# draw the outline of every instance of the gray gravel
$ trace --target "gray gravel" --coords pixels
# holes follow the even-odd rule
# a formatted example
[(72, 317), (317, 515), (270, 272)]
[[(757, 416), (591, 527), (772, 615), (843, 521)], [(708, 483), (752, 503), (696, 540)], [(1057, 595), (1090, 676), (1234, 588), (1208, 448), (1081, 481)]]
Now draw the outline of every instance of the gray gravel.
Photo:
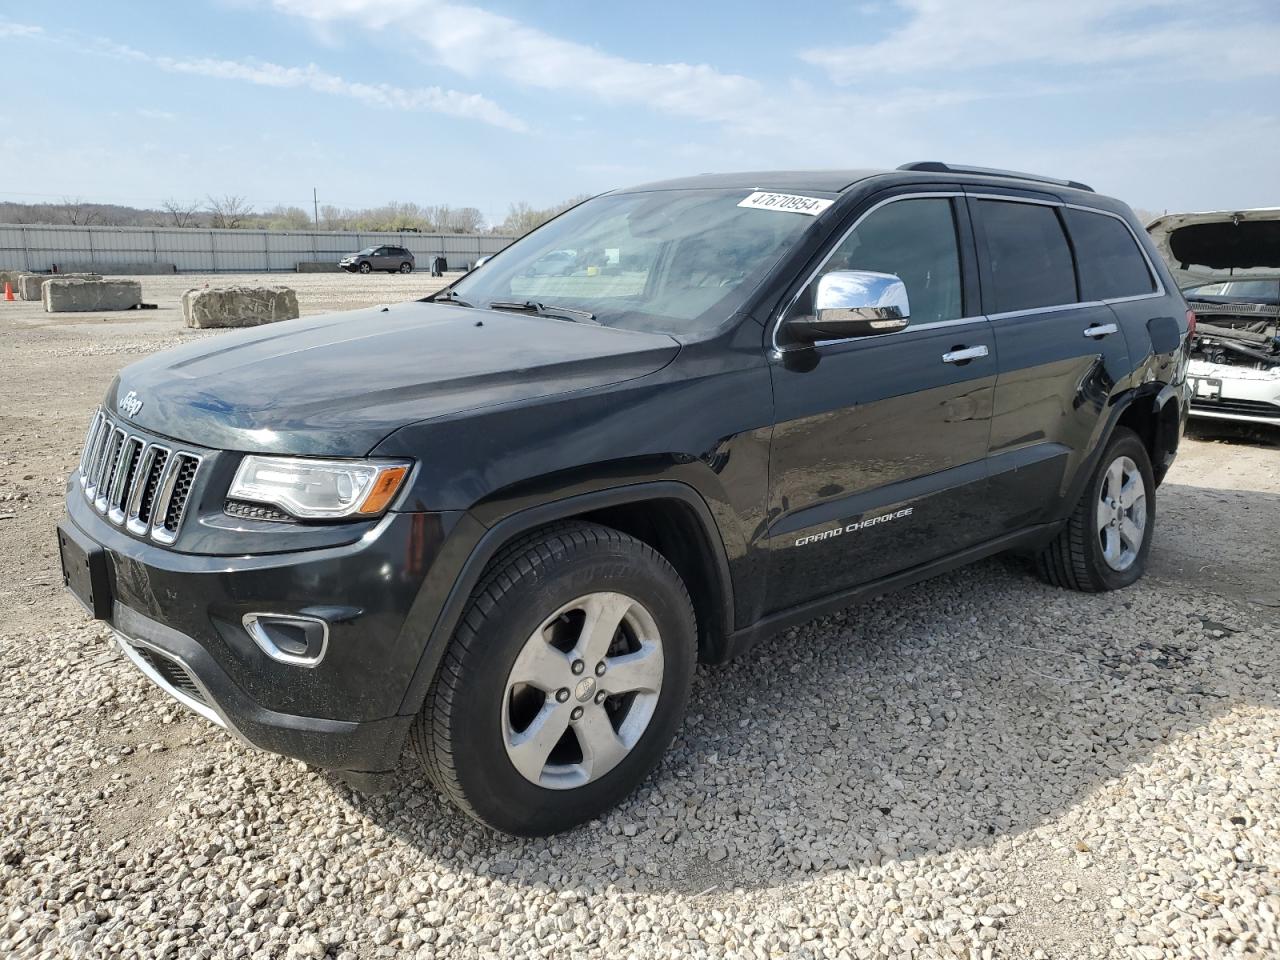
[[(643, 788), (604, 819), (548, 841), (500, 839), (452, 811), (407, 764), (393, 793), (366, 799), (315, 770), (247, 748), (163, 699), (59, 591), (51, 542), (61, 477), (71, 466), (92, 398), (127, 357), (110, 351), (111, 333), (14, 326), (0, 348), (1, 382), (0, 573), (0, 956), (9, 957), (842, 957), (1272, 957), (1280, 955), (1280, 725), (1278, 691), (1280, 448), (1190, 440), (1161, 497), (1161, 524), (1151, 577), (1124, 593), (1085, 597), (1043, 587), (1014, 560), (994, 560), (785, 633), (730, 667), (699, 670), (689, 716), (675, 749)], [(40, 385), (55, 378), (78, 400), (40, 419)], [(173, 331), (129, 335), (156, 345)]]

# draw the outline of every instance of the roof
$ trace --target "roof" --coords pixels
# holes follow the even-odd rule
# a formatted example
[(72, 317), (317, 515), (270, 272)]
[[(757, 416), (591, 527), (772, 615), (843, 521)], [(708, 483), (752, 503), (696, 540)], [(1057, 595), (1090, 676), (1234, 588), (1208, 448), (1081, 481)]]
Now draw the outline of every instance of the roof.
[(1091, 187), (1078, 182), (1013, 171), (958, 165), (930, 161), (905, 164), (895, 170), (867, 168), (816, 170), (756, 171), (706, 174), (648, 183), (622, 189), (618, 193), (693, 189), (756, 190), (836, 195), (869, 178), (881, 176), (893, 176), (914, 181), (961, 183), (992, 187), (1011, 186), (1034, 189), (1054, 195), (1067, 195), (1092, 205), (1107, 207), (1110, 199), (1095, 194)]
[(623, 193), (658, 190), (709, 189), (753, 189), (790, 191), (803, 190), (820, 193), (839, 193), (855, 183), (875, 175), (892, 172), (879, 169), (849, 169), (843, 170), (781, 171), (722, 173), (710, 173), (643, 184), (617, 191)]

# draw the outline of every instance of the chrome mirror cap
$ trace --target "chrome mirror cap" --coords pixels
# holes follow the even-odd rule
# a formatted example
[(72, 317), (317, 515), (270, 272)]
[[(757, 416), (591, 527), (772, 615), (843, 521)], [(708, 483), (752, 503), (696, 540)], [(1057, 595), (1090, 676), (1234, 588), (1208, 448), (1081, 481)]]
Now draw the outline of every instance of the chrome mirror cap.
[(808, 342), (892, 333), (903, 329), (909, 325), (909, 303), (905, 285), (897, 275), (857, 270), (828, 272), (819, 278), (814, 296), (814, 315), (798, 316), (787, 322), (787, 332), (795, 339)]

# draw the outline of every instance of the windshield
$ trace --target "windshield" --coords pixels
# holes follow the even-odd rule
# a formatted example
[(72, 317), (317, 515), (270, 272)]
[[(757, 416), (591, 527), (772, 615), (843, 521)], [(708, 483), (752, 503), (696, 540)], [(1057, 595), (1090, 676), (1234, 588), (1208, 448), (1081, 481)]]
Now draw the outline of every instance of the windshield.
[(1188, 298), (1203, 297), (1213, 297), (1228, 298), (1241, 301), (1256, 302), (1275, 305), (1280, 303), (1280, 280), (1232, 280), (1186, 288), (1183, 292)]
[(597, 323), (629, 329), (684, 334), (711, 330), (723, 323), (742, 303), (784, 252), (791, 247), (815, 218), (804, 214), (738, 206), (753, 192), (749, 189), (667, 191), (601, 196), (584, 203), (521, 239), (451, 288), (456, 298), (477, 306), (530, 302), (543, 305), (549, 314), (560, 306), (593, 314)]
[(368, 247), (358, 251), (356, 255), (372, 255), (376, 248), (372, 247)]

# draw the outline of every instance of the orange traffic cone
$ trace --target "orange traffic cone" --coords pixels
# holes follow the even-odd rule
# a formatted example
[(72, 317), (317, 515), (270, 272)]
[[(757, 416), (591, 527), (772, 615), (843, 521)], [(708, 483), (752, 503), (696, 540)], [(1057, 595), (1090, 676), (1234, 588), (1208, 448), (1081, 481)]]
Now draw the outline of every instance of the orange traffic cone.
[(7, 301), (14, 301), (15, 299), (12, 288), (11, 282), (6, 281), (4, 285), (4, 299)]

